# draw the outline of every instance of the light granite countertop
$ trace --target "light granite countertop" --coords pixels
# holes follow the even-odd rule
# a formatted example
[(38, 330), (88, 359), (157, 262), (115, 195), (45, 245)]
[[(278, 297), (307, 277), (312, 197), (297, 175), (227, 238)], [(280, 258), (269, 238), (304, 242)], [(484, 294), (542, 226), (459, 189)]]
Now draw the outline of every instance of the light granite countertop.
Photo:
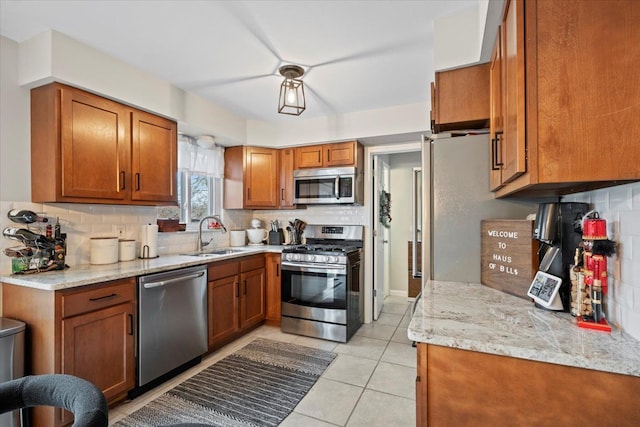
[(533, 303), (476, 283), (430, 281), (423, 286), (422, 295), (416, 304), (414, 313), (408, 329), (408, 338), (414, 341), (435, 345), (543, 362), (634, 376), (640, 376), (640, 342), (624, 332), (614, 327), (611, 333), (580, 328), (576, 324), (575, 318), (568, 313), (559, 313), (536, 308)]
[(228, 248), (240, 251), (233, 254), (220, 255), (205, 257), (186, 256), (178, 254), (172, 255), (163, 255), (153, 259), (141, 259), (104, 265), (82, 265), (74, 266), (62, 271), (53, 271), (27, 275), (14, 274), (7, 276), (0, 276), (0, 282), (50, 291), (66, 289), (102, 282), (144, 275), (203, 264), (260, 253), (271, 252), (278, 253), (282, 252), (283, 246), (274, 246), (265, 245), (261, 246), (249, 246)]

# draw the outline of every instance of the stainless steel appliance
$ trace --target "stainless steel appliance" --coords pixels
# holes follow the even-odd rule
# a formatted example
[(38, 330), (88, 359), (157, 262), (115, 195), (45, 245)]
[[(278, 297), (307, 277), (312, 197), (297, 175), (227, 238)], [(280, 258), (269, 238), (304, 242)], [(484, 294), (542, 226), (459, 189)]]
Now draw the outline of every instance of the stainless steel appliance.
[(426, 141), (422, 151), (423, 201), (422, 254), (424, 261), (422, 273), (424, 279), (480, 283), (481, 277), (480, 249), (481, 245), (481, 220), (495, 218), (524, 218), (537, 209), (537, 202), (523, 199), (495, 199), (489, 188), (489, 174), (484, 171), (490, 170), (489, 138), (487, 134), (452, 137), (451, 134), (439, 134)]
[[(4, 382), (16, 379), (24, 376), (25, 360), (25, 337), (26, 323), (17, 320), (5, 318), (0, 318), (0, 382)], [(0, 414), (0, 427), (19, 427), (28, 425), (28, 412), (25, 408), (21, 410), (17, 410)]]
[(364, 304), (362, 256), (363, 226), (355, 225), (339, 226), (317, 225), (307, 225), (305, 232), (307, 244), (284, 248), (282, 255), (282, 307), (281, 330), (286, 332), (343, 342), (347, 342), (363, 322), (363, 308)]
[(362, 171), (358, 171), (356, 167), (343, 167), (341, 168), (333, 168), (303, 169), (294, 171), (294, 203), (299, 204), (363, 204), (363, 182)]
[(206, 267), (199, 266), (139, 277), (138, 282), (138, 347), (137, 370), (137, 389), (133, 394), (139, 394), (192, 365), (199, 363), (201, 356), (208, 350), (207, 333), (207, 272)]

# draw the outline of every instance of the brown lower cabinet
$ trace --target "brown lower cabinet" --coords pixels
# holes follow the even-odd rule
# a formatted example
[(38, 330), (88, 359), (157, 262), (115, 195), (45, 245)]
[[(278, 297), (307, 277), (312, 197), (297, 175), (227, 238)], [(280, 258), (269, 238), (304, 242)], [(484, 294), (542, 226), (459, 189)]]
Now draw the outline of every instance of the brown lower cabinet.
[[(3, 317), (19, 319), (27, 324), (26, 343), (27, 348), (26, 373), (31, 374), (65, 373), (83, 378), (99, 386), (110, 404), (123, 400), (128, 391), (135, 387), (135, 373), (136, 277), (56, 291), (49, 291), (2, 283)], [(208, 264), (208, 294), (209, 350), (215, 350), (264, 322), (266, 311), (266, 282), (265, 255), (261, 254)], [(73, 421), (72, 414), (59, 408), (38, 407), (32, 409), (32, 425), (59, 427), (71, 425)]]
[(266, 279), (265, 270), (265, 256), (261, 254), (242, 258), (211, 263), (208, 267), (208, 342), (210, 351), (214, 350), (233, 340), (247, 331), (261, 324), (265, 318)]
[(281, 322), (281, 253), (265, 253), (267, 285), (266, 299), (266, 323), (275, 326), (280, 326)]
[[(135, 278), (131, 278), (59, 291), (48, 291), (7, 284), (2, 285), (3, 316), (19, 319), (27, 324), (27, 358), (26, 369), (29, 374), (63, 373), (81, 377), (97, 385), (110, 403), (123, 399), (128, 391), (135, 386), (135, 338), (134, 331), (136, 307)], [(67, 426), (74, 421), (70, 413), (57, 408), (39, 407), (32, 409), (32, 426)]]
[(640, 377), (629, 376), (471, 351), (419, 343), (417, 354), (416, 400), (418, 426), (497, 426), (502, 425), (525, 426), (567, 426), (571, 425), (626, 426), (636, 425), (640, 417), (640, 407), (636, 398), (640, 392)]

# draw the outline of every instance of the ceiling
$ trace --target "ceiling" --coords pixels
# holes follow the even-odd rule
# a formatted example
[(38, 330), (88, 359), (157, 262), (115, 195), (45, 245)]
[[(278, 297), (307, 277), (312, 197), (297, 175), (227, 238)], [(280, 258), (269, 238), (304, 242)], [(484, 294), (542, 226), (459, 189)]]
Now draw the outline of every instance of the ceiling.
[(428, 84), (433, 75), (433, 20), (476, 6), (480, 0), (368, 1), (120, 1), (20, 1), (0, 0), (0, 34), (20, 43), (51, 28), (136, 67), (151, 73), (185, 90), (201, 96), (243, 117), (270, 122), (300, 119), (276, 113), (281, 78), (277, 69), (283, 64), (292, 63), (303, 66), (308, 108), (300, 117), (309, 118), (423, 102), (429, 99)]

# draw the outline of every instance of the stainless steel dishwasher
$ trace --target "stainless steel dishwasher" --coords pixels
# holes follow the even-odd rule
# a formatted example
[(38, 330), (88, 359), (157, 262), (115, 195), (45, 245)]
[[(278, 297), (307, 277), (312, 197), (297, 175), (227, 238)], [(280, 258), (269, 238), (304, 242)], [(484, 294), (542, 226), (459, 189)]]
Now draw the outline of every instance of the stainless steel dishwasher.
[(208, 351), (207, 332), (207, 267), (199, 266), (139, 277), (138, 282), (138, 342), (137, 387), (141, 393), (177, 373), (182, 369), (199, 363), (201, 355)]

